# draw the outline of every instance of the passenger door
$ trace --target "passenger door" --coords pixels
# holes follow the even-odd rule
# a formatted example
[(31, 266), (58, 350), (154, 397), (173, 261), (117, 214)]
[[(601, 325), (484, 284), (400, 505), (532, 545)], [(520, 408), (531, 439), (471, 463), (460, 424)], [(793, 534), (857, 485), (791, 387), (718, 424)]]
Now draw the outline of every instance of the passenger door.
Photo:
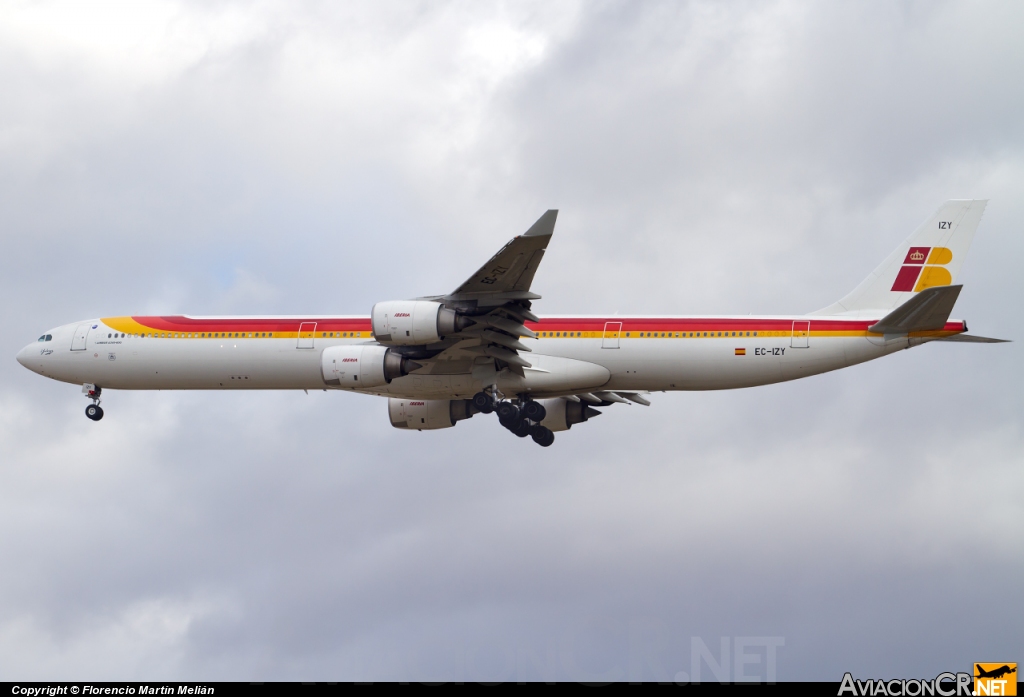
[(809, 321), (794, 321), (792, 331), (791, 348), (809, 348)]
[(76, 328), (71, 347), (71, 351), (81, 351), (86, 349), (86, 341), (91, 325), (87, 323), (83, 323)]
[(297, 348), (302, 349), (310, 349), (314, 348), (315, 327), (318, 325), (314, 322), (306, 322), (300, 324), (298, 333)]
[(622, 325), (622, 322), (607, 322), (604, 327), (602, 342), (602, 348), (607, 349), (618, 349)]

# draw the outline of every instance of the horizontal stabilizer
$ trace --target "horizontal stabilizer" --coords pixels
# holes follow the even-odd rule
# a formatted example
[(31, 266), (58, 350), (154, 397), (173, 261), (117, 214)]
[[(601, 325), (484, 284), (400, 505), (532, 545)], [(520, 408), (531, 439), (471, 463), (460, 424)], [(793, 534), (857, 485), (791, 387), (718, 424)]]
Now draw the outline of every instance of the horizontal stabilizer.
[(944, 327), (962, 288), (962, 285), (931, 287), (920, 292), (888, 314), (877, 323), (868, 328), (869, 332), (880, 334), (906, 334), (910, 332), (939, 330)]
[(940, 341), (974, 343), (1009, 343), (1011, 340), (1006, 340), (979, 336), (964, 334), (959, 334), (935, 339), (935, 340)]

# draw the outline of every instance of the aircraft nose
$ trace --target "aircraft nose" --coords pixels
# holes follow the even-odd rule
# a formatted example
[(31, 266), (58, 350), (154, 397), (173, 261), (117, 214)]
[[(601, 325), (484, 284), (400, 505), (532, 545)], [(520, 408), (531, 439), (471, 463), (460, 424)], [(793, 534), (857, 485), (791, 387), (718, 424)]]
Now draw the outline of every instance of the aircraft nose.
[(29, 359), (30, 351), (34, 346), (33, 344), (29, 344), (22, 349), (16, 356), (17, 361), (23, 366), (28, 367), (28, 363)]

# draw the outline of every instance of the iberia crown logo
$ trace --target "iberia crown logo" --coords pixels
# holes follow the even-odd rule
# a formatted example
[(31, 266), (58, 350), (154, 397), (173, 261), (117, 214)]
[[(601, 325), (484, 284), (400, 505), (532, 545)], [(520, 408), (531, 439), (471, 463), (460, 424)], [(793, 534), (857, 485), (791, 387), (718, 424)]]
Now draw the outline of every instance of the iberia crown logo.
[(951, 273), (944, 267), (952, 261), (953, 255), (950, 249), (943, 247), (911, 247), (898, 273), (891, 290), (897, 292), (919, 292), (930, 287), (950, 285), (952, 281)]

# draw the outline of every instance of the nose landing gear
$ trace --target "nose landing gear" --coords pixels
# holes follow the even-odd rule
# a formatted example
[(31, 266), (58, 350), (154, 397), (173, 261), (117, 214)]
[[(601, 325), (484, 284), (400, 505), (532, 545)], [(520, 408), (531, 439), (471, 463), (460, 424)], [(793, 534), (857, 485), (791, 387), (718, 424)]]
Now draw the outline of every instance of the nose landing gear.
[(98, 421), (102, 419), (104, 414), (103, 410), (99, 405), (102, 388), (91, 384), (85, 384), (83, 387), (83, 392), (93, 403), (86, 407), (85, 412), (86, 416), (91, 420)]

